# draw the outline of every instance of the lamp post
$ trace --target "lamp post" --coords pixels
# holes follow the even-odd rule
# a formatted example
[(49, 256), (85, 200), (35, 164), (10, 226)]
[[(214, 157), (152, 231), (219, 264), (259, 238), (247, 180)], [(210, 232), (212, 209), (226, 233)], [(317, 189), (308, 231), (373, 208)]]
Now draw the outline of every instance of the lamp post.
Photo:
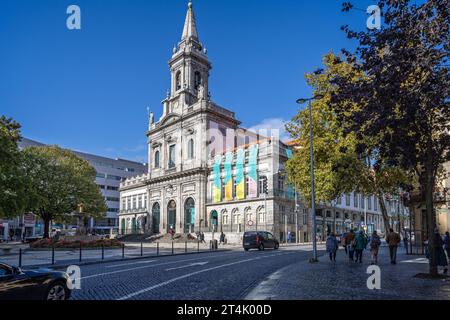
[(316, 225), (315, 197), (314, 180), (314, 172), (313, 149), (313, 138), (312, 115), (312, 106), (311, 101), (317, 99), (321, 99), (324, 97), (321, 95), (317, 95), (313, 97), (306, 99), (298, 99), (297, 102), (299, 104), (303, 104), (308, 102), (309, 112), (310, 140), (310, 161), (311, 167), (310, 171), (311, 179), (311, 203), (312, 219), (312, 223), (313, 231), (312, 229), (313, 241), (313, 258), (309, 261), (312, 263), (318, 262), (317, 255), (317, 241), (316, 232), (317, 234)]

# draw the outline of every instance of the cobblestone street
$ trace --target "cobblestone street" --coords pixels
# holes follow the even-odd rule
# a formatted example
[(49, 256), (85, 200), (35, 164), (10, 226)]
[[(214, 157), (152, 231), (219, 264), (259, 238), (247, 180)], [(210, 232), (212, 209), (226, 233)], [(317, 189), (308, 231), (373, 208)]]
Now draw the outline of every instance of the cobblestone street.
[(381, 270), (381, 290), (369, 290), (366, 285), (368, 277), (367, 268), (370, 264), (370, 252), (365, 250), (362, 264), (349, 261), (344, 250), (339, 250), (336, 263), (330, 262), (328, 256), (319, 256), (319, 263), (315, 264), (304, 261), (287, 266), (269, 276), (248, 295), (245, 299), (260, 300), (270, 299), (275, 300), (309, 299), (332, 300), (372, 300), (377, 299), (381, 300), (402, 299), (410, 300), (417, 299), (442, 300), (450, 299), (450, 279), (437, 279), (433, 280), (415, 278), (416, 274), (428, 272), (428, 260), (422, 256), (409, 256), (405, 254), (404, 247), (399, 247), (396, 266), (390, 264), (388, 246), (382, 246), (380, 250), (378, 263)]

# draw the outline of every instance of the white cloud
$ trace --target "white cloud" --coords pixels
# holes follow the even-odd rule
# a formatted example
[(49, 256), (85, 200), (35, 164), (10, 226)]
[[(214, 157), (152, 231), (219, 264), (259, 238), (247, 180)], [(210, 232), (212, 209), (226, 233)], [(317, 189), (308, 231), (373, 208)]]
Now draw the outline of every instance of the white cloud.
[(248, 128), (248, 130), (268, 136), (276, 136), (278, 131), (280, 140), (285, 142), (291, 139), (289, 133), (286, 131), (285, 126), (288, 121), (281, 118), (269, 118), (264, 120), (258, 124)]

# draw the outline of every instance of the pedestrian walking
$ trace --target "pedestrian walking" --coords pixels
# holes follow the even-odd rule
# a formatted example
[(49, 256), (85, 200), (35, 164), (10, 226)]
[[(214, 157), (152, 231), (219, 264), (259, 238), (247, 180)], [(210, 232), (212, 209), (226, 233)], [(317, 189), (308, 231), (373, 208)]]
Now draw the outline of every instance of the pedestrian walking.
[(401, 240), (399, 234), (397, 234), (391, 227), (386, 237), (386, 242), (388, 243), (389, 249), (390, 254), (391, 264), (396, 264), (396, 259), (398, 246)]
[(348, 251), (349, 260), (352, 261), (354, 261), (354, 253), (355, 247), (354, 249), (355, 241), (354, 243), (355, 237), (355, 233), (354, 235), (353, 229), (351, 229), (346, 237), (346, 244)]
[(445, 234), (443, 242), (444, 242), (444, 248), (447, 254), (448, 259), (450, 259), (450, 233), (447, 231)]
[(433, 240), (434, 253), (436, 258), (436, 263), (438, 267), (443, 267), (443, 273), (446, 275), (448, 271), (448, 263), (446, 255), (444, 251), (444, 243), (443, 239), (442, 239), (438, 229), (435, 229)]
[(405, 231), (405, 235), (403, 239), (405, 250), (406, 253), (408, 253), (408, 240), (406, 232)]
[(362, 262), (363, 250), (366, 248), (367, 244), (367, 239), (362, 231), (359, 231), (356, 235), (354, 240), (355, 244), (356, 259), (355, 262), (363, 263)]
[(346, 243), (346, 239), (347, 233), (343, 233), (341, 237), (341, 246), (344, 247), (345, 251), (345, 254), (348, 255), (348, 251)]
[(288, 233), (288, 238), (287, 236), (288, 243), (291, 243), (292, 241), (292, 235), (290, 231)]
[(220, 240), (219, 244), (223, 244), (221, 243), (225, 244), (225, 234), (222, 232), (221, 231)]
[(200, 237), (201, 244), (202, 243), (206, 243), (205, 238), (205, 236), (203, 232), (201, 232)]
[(371, 264), (378, 264), (378, 254), (379, 248), (381, 244), (381, 240), (378, 234), (377, 235), (377, 231), (373, 231), (373, 233), (371, 237), (370, 244), (371, 260)]
[(339, 246), (338, 241), (335, 236), (334, 233), (331, 233), (328, 237), (326, 241), (326, 249), (329, 254), (330, 261), (336, 261), (336, 254)]

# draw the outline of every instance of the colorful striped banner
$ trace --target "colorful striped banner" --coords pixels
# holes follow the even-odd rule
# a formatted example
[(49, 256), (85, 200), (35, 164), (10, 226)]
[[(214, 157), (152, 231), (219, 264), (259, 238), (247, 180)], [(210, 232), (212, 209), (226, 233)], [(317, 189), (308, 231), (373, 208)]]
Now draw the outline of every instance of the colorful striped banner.
[(258, 180), (257, 182), (258, 176), (257, 171), (259, 146), (257, 145), (252, 145), (249, 149), (249, 171), (248, 175), (249, 179), (248, 186), (248, 197), (250, 198), (254, 198), (258, 197)]
[(221, 188), (222, 190), (221, 181), (221, 168), (222, 156), (218, 154), (215, 158), (213, 169), (214, 176), (213, 189), (213, 201), (214, 203), (218, 203), (222, 201)]
[(245, 199), (245, 182), (244, 169), (245, 155), (245, 151), (241, 148), (237, 150), (236, 169), (236, 196), (238, 200), (242, 200)]
[(233, 188), (232, 171), (232, 167), (233, 153), (231, 152), (227, 152), (225, 156), (224, 170), (225, 178), (224, 176), (225, 194), (225, 201), (229, 201), (233, 200)]

